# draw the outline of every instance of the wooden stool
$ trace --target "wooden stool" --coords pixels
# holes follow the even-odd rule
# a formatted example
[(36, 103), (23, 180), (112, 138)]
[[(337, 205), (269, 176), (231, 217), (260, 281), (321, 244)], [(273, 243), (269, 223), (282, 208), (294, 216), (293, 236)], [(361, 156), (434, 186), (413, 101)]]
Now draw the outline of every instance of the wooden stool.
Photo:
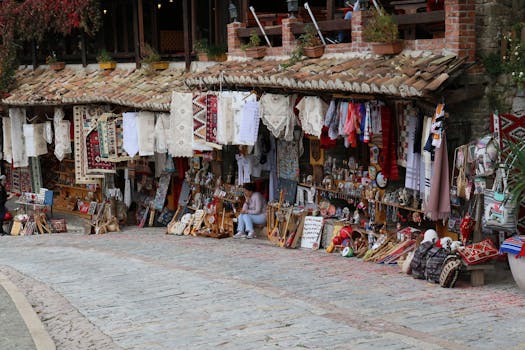
[(475, 265), (466, 265), (465, 268), (466, 271), (471, 271), (471, 285), (474, 287), (480, 286), (484, 285), (484, 278), (485, 270), (494, 270), (494, 265), (488, 264), (479, 264)]

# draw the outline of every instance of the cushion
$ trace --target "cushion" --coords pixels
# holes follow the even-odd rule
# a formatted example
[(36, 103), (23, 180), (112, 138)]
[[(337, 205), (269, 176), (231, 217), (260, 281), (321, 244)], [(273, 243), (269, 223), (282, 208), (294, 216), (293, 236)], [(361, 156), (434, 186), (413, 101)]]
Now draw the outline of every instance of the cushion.
[(443, 268), (440, 275), (439, 282), (440, 286), (446, 288), (453, 288), (458, 278), (462, 262), (458, 257), (454, 256), (450, 256), (444, 261)]
[(469, 245), (463, 248), (459, 248), (458, 252), (463, 260), (467, 265), (472, 265), (482, 263), (495, 257), (498, 255), (498, 251), (490, 239), (485, 239), (485, 240)]

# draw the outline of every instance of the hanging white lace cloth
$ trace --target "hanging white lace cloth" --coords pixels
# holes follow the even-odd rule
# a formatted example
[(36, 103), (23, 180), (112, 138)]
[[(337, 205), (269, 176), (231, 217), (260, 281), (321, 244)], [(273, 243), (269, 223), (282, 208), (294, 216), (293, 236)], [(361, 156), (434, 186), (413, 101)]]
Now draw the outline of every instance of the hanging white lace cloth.
[(47, 154), (47, 144), (44, 138), (44, 133), (45, 123), (40, 123), (38, 124), (23, 124), (23, 132), (25, 140), (26, 154), (29, 157), (36, 157), (40, 155)]
[(137, 113), (133, 112), (129, 112), (127, 113), (123, 113), (123, 147), (126, 152), (130, 157), (134, 157), (139, 151), (138, 135), (137, 126)]
[(12, 163), (12, 153), (11, 132), (11, 122), (10, 118), (6, 117), (4, 117), (3, 119), (2, 117), (3, 137), (3, 159), (7, 161), (8, 163)]
[(155, 139), (155, 118), (154, 113), (150, 112), (142, 111), (138, 113), (137, 120), (138, 141), (139, 147), (139, 156), (150, 156), (154, 155)]
[(64, 112), (62, 108), (56, 107), (54, 111), (53, 125), (55, 130), (55, 146), (54, 153), (58, 160), (61, 161), (63, 160), (66, 154), (70, 154), (72, 151), (71, 147), (70, 130), (70, 121), (64, 120)]
[(299, 118), (301, 122), (301, 126), (305, 133), (318, 137), (321, 135), (324, 119), (327, 113), (328, 105), (320, 97), (312, 96), (306, 96), (298, 103), (296, 107), (299, 111)]
[(171, 156), (176, 157), (193, 157), (193, 151), (192, 147), (193, 139), (193, 123), (192, 100), (192, 93), (173, 92), (172, 97), (170, 111), (170, 136), (167, 140), (168, 151)]
[(257, 140), (258, 133), (260, 120), (259, 111), (259, 103), (255, 101), (251, 102), (247, 102), (244, 106), (242, 113), (242, 118), (240, 128), (240, 133), (238, 139), (241, 144), (246, 145), (254, 146)]
[(270, 132), (276, 137), (280, 136), (290, 122), (292, 111), (291, 97), (289, 95), (273, 94), (263, 94), (260, 99), (260, 113), (262, 122), (266, 125)]
[(12, 145), (13, 167), (17, 168), (20, 167), (26, 167), (29, 165), (28, 158), (26, 153), (25, 144), (25, 140), (23, 134), (23, 125), (25, 122), (26, 117), (26, 113), (25, 109), (17, 108), (9, 108), (9, 114), (11, 121), (11, 137)]
[(227, 92), (222, 92), (218, 94), (217, 103), (217, 132), (216, 139), (219, 144), (227, 145), (233, 143), (233, 119), (232, 100), (232, 96)]
[(169, 119), (169, 114), (162, 113), (157, 115), (157, 120), (155, 126), (155, 152), (160, 153), (167, 153), (167, 132), (168, 134), (170, 124)]

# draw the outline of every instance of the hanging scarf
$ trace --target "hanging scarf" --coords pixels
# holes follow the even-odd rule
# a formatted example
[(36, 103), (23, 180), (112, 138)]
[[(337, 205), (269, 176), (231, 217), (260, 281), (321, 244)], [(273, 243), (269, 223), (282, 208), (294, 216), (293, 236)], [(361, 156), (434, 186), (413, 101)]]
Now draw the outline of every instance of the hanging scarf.
[(442, 141), (440, 147), (436, 149), (436, 157), (433, 166), (430, 194), (428, 199), (428, 203), (425, 209), (425, 213), (431, 220), (439, 220), (448, 218), (451, 211), (450, 204), (450, 194), (449, 171), (448, 157), (446, 140), (444, 133), (441, 133), (440, 138)]
[(71, 148), (70, 135), (70, 121), (64, 120), (64, 113), (62, 108), (55, 107), (53, 121), (55, 132), (55, 146), (54, 153), (56, 157), (59, 161), (63, 160), (66, 154), (70, 154), (72, 150)]

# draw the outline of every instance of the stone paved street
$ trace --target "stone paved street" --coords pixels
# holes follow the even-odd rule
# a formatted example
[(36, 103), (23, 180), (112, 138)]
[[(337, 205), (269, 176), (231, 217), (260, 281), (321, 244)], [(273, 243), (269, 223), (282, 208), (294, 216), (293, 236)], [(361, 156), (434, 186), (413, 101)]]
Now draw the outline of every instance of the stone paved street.
[(465, 279), (455, 289), (446, 289), (401, 274), (398, 267), (378, 265), (319, 251), (280, 249), (260, 240), (240, 240), (166, 236), (160, 228), (97, 236), (71, 234), (0, 238), (0, 270), (25, 292), (60, 349), (259, 349), (525, 349), (525, 293), (518, 290), (508, 270), (496, 270), (485, 287), (471, 288)]

